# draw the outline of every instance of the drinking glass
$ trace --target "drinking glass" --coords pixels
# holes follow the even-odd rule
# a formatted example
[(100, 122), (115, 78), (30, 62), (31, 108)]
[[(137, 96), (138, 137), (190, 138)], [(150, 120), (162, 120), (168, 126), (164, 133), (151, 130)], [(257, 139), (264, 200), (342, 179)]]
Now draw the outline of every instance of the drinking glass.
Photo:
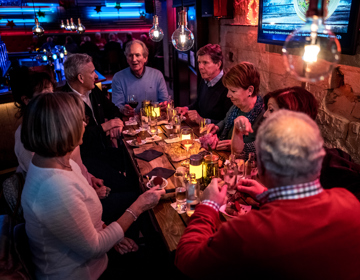
[(138, 101), (136, 95), (131, 94), (129, 95), (128, 96), (128, 104), (134, 109), (136, 109), (138, 105)]
[(147, 108), (141, 108), (140, 111), (140, 124), (142, 128), (142, 129), (147, 130), (149, 127), (149, 121), (148, 112)]
[(178, 136), (179, 136), (181, 128), (181, 121), (179, 116), (177, 115), (176, 114), (173, 118), (173, 134), (174, 134)]
[(176, 115), (176, 110), (172, 108), (167, 108), (167, 112), (168, 122), (170, 125), (174, 125), (174, 118)]
[(208, 133), (207, 129), (208, 125), (212, 122), (211, 121), (210, 119), (203, 118), (200, 122), (200, 123), (199, 127), (200, 125), (199, 132), (201, 136), (203, 136), (207, 134)]
[(153, 109), (152, 113), (156, 118), (160, 118), (161, 111), (160, 106), (158, 102), (154, 102), (153, 104), (152, 102), (152, 111)]
[(152, 112), (154, 113), (149, 114), (149, 118), (148, 116), (149, 122), (149, 127), (150, 125), (149, 133), (152, 135), (157, 135), (158, 131), (157, 120), (156, 113)]
[(181, 130), (181, 142), (184, 147), (185, 147), (186, 151), (186, 160), (183, 162), (184, 166), (189, 166), (189, 150), (192, 145), (193, 145), (194, 141), (194, 136), (192, 128), (187, 127), (182, 129)]
[(182, 171), (177, 169), (174, 175), (175, 181), (175, 189), (176, 205), (176, 209), (179, 214), (184, 213), (186, 210), (186, 200), (187, 192), (185, 180), (185, 175)]

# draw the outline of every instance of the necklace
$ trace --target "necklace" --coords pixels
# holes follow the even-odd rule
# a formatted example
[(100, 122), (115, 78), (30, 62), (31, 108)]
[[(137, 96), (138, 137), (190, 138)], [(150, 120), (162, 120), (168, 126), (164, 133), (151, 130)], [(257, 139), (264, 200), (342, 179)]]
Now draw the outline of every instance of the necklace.
[(55, 160), (56, 161), (62, 166), (66, 168), (72, 169), (73, 168), (69, 165), (71, 164), (67, 164), (62, 162), (57, 158), (56, 157), (54, 158)]

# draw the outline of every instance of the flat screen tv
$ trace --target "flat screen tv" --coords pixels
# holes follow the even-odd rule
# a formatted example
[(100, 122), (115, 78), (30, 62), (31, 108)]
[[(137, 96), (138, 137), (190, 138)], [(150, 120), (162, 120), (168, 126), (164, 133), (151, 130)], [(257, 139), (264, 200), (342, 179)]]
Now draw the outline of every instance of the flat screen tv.
[[(268, 44), (283, 45), (286, 38), (292, 31), (300, 27), (305, 23), (306, 5), (307, 0), (259, 0), (259, 13), (258, 36), (258, 42)], [(357, 37), (359, 29), (359, 12), (360, 0), (329, 0), (328, 13), (329, 17), (325, 20), (325, 24), (336, 34), (341, 46), (343, 54), (355, 55), (356, 49)]]

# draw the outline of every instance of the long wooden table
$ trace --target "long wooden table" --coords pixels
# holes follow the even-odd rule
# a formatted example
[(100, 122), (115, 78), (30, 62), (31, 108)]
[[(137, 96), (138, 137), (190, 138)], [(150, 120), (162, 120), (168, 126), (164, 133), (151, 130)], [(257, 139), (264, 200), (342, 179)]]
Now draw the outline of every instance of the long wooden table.
[[(136, 138), (133, 136), (124, 135), (123, 138), (124, 143), (140, 180), (140, 186), (143, 192), (147, 190), (146, 184), (149, 180), (143, 176), (156, 167), (161, 167), (174, 170), (181, 165), (181, 162), (173, 162), (170, 157), (168, 157), (159, 144), (159, 141), (146, 144), (136, 147), (131, 146), (125, 141)], [(163, 197), (155, 208), (151, 211), (155, 225), (162, 234), (164, 241), (168, 248), (169, 252), (176, 250), (177, 245), (188, 223), (189, 218), (186, 213), (182, 214), (177, 214), (179, 213), (170, 205), (175, 202), (175, 194), (174, 192), (168, 193)], [(143, 160), (134, 156), (149, 149), (151, 149), (163, 152), (163, 155), (149, 162)], [(166, 129), (165, 125), (160, 125), (159, 127), (161, 131), (158, 135), (163, 139), (169, 138), (169, 137), (173, 130)], [(195, 123), (183, 121), (181, 126), (183, 127), (187, 126), (193, 128), (194, 134), (199, 138), (199, 126)], [(168, 183), (166, 189), (175, 189), (175, 183), (174, 176), (167, 179)], [(228, 158), (230, 152), (223, 151), (223, 152), (215, 151), (219, 156), (224, 158)], [(146, 131), (142, 131), (136, 136), (140, 136), (143, 138), (151, 136)], [(125, 126), (124, 130), (131, 128), (136, 128), (139, 126)]]

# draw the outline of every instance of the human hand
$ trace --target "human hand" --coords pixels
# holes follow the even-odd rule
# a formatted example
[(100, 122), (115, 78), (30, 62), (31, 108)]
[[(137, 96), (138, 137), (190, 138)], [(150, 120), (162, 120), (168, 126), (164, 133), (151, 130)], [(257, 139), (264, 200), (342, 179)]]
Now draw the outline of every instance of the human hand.
[(101, 125), (104, 131), (106, 132), (115, 127), (121, 127), (121, 131), (124, 125), (121, 119), (117, 118), (113, 118), (115, 119), (112, 119), (108, 121), (106, 121), (102, 124)]
[(219, 183), (221, 180), (220, 178), (213, 178), (211, 182), (206, 188), (203, 193), (202, 199), (205, 200), (210, 200), (216, 203), (221, 206), (222, 205), (226, 203), (227, 197), (227, 190), (228, 186), (225, 184), (221, 186), (220, 187)]
[(212, 123), (207, 125), (207, 129), (208, 133), (212, 134), (216, 134), (219, 129), (219, 127)]
[(125, 104), (123, 111), (123, 114), (126, 116), (133, 116), (135, 115), (135, 111), (134, 108), (132, 108), (129, 104)]
[(249, 194), (251, 197), (255, 199), (257, 195), (262, 193), (267, 190), (267, 188), (255, 180), (249, 179), (240, 179), (238, 182), (236, 187), (238, 191)]
[(248, 134), (253, 132), (253, 130), (251, 126), (251, 124), (247, 118), (243, 116), (238, 116), (234, 121), (234, 127), (236, 131), (241, 133), (244, 135), (248, 135)]
[(111, 139), (114, 138), (119, 139), (121, 135), (123, 128), (123, 126), (119, 127), (115, 127), (109, 130), (109, 134)]
[(122, 240), (114, 246), (114, 249), (119, 253), (122, 255), (131, 252), (136, 252), (139, 248), (137, 244), (131, 239), (126, 237)]
[(166, 110), (168, 103), (169, 102), (165, 101), (160, 103), (159, 104), (161, 110)]
[(216, 147), (216, 150), (231, 150), (231, 140), (223, 140), (219, 141)]
[(178, 114), (183, 115), (184, 115), (189, 111), (188, 107), (176, 107), (175, 110), (176, 110)]
[(133, 203), (135, 204), (134, 208), (135, 208), (141, 213), (136, 213), (140, 215), (143, 212), (148, 210), (151, 209), (157, 205), (161, 197), (161, 196), (165, 194), (165, 190), (164, 189), (160, 189), (159, 190), (160, 186), (155, 186), (147, 191), (140, 195), (136, 201)]
[(202, 118), (198, 113), (196, 110), (190, 110), (186, 113), (188, 114), (188, 118), (193, 122), (200, 123), (202, 119)]

